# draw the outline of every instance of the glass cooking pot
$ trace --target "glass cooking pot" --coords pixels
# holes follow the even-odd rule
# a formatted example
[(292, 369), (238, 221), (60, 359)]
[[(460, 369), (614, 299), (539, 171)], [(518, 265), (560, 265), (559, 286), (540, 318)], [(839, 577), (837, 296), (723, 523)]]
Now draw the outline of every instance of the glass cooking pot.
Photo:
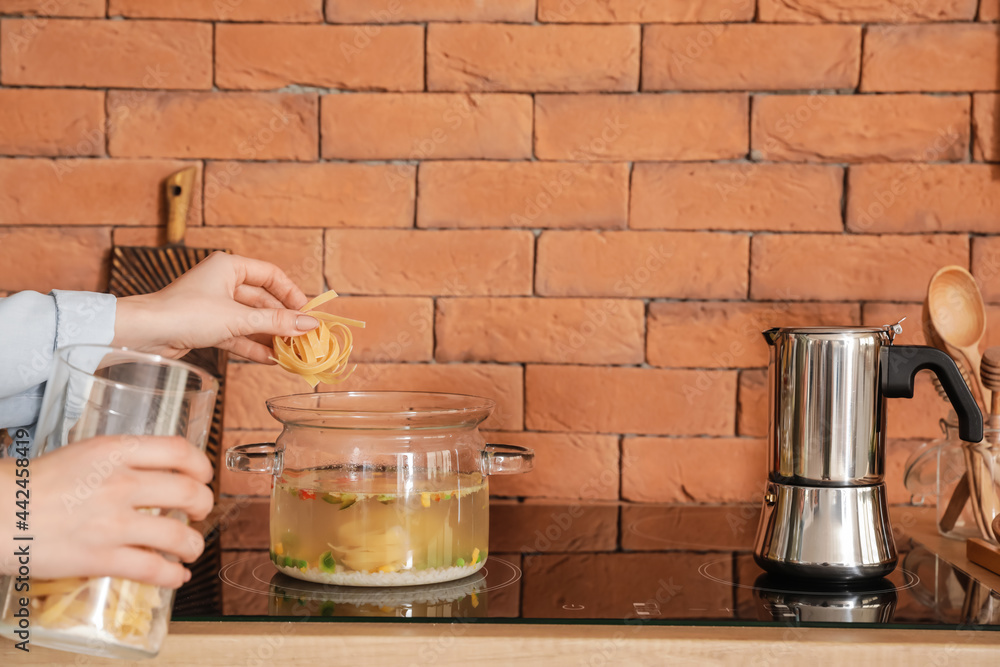
[(488, 475), (529, 472), (534, 451), (514, 445), (487, 445), (477, 428), (496, 407), (492, 400), (467, 395), (409, 392), (335, 392), (285, 396), (266, 400), (269, 413), (284, 425), (276, 443), (240, 445), (227, 450), (226, 465), (231, 471), (271, 473), (270, 556), (279, 571), (295, 578), (319, 583), (354, 586), (398, 586), (429, 584), (466, 577), (482, 568), (488, 548)]

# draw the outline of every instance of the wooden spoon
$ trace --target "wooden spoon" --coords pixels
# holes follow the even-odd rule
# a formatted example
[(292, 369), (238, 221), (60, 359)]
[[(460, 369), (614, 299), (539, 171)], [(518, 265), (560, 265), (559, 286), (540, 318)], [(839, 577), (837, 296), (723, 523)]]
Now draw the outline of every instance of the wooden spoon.
[(1000, 428), (1000, 346), (995, 346), (987, 349), (982, 358), (981, 373), (982, 381), (985, 387), (991, 394), (990, 409), (988, 419), (988, 426), (993, 429)]
[(974, 277), (964, 267), (954, 265), (944, 267), (935, 273), (928, 287), (927, 302), (930, 319), (934, 329), (945, 344), (954, 347), (966, 360), (972, 376), (972, 389), (978, 392), (983, 401), (984, 407), (990, 405), (990, 397), (980, 381), (981, 356), (978, 348), (986, 329), (986, 314), (984, 302)]

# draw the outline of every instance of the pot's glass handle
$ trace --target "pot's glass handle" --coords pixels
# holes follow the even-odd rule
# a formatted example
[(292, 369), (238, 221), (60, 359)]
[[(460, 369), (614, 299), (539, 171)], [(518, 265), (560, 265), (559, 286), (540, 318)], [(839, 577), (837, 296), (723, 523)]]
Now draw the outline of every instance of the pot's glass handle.
[(486, 475), (528, 473), (533, 467), (534, 450), (528, 448), (514, 445), (498, 444), (487, 444), (483, 451), (483, 472)]
[(276, 466), (276, 448), (274, 443), (257, 443), (234, 446), (226, 451), (226, 465), (229, 470), (240, 472), (249, 472), (274, 473)]

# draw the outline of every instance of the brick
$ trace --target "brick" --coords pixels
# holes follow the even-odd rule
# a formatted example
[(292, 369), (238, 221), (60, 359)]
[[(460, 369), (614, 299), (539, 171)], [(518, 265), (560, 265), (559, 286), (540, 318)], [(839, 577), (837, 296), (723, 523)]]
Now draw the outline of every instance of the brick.
[(7, 155), (51, 156), (63, 155), (84, 156), (104, 154), (104, 95), (99, 91), (23, 89), (0, 89), (0, 153)]
[(638, 364), (643, 362), (644, 304), (639, 300), (605, 299), (472, 298), (468, 299), (439, 299), (437, 303), (436, 334), (436, 357), (438, 361), (482, 361), (600, 364)]
[(753, 20), (754, 4), (751, 0), (699, 0), (695, 1), (675, 0), (574, 0), (570, 3), (560, 0), (538, 0), (538, 20), (550, 22), (591, 23), (641, 23), (652, 22), (675, 23), (710, 23)]
[(39, 23), (31, 20), (5, 20), (0, 23), (0, 57), (2, 82), (6, 85), (63, 86), (177, 89), (207, 89), (212, 87), (212, 26), (204, 23), (165, 21), (120, 21), (66, 19), (45, 21), (25, 42), (13, 37), (24, 32), (27, 23)]
[(326, 0), (326, 19), (332, 23), (378, 23), (442, 21), (523, 22), (532, 22), (535, 17), (535, 0), (511, 0), (495, 3), (484, 3), (479, 0)]
[[(190, 247), (227, 249), (235, 254), (271, 262), (280, 268), (307, 294), (317, 294), (323, 291), (322, 260), (322, 230), (234, 228), (210, 227), (188, 227), (185, 237), (185, 244)], [(119, 228), (113, 233), (116, 245), (160, 245), (166, 240), (161, 238), (162, 228)]]
[[(223, 550), (223, 561), (228, 554), (227, 549), (245, 551), (240, 555), (246, 558), (246, 550), (259, 550), (259, 558), (255, 561), (257, 565), (264, 563), (267, 556), (266, 550), (269, 546), (269, 500), (265, 498), (245, 498), (228, 517), (221, 529), (220, 544)], [(254, 610), (263, 610), (265, 606), (256, 600), (246, 600), (244, 605), (239, 607), (229, 607), (233, 598), (226, 596), (225, 606), (230, 609), (230, 613), (244, 613), (235, 611), (236, 609), (247, 610), (249, 614)], [(244, 563), (228, 571), (235, 576), (243, 568), (249, 566), (255, 562), (248, 559)], [(244, 575), (249, 579), (253, 577), (252, 569)], [(261, 599), (265, 596), (255, 591), (254, 596)]]
[(989, 21), (994, 22), (1000, 20), (1000, 1), (996, 0), (981, 0), (979, 10), (979, 21)]
[(231, 430), (262, 430), (271, 431), (281, 428), (281, 424), (268, 413), (265, 403), (268, 398), (311, 392), (309, 385), (299, 377), (289, 373), (276, 366), (247, 363), (230, 363), (227, 368), (224, 416), (227, 432)]
[(417, 224), (421, 227), (510, 227), (533, 228), (545, 227), (622, 228), (628, 223), (629, 171), (627, 164), (526, 162), (443, 161), (422, 163), (419, 173), (419, 193)]
[(109, 228), (76, 228), (0, 227), (0, 266), (9, 267), (0, 274), (0, 289), (12, 292), (32, 290), (47, 294), (51, 289), (102, 291), (106, 288), (108, 276), (105, 263), (111, 240)]
[[(645, 617), (636, 616), (634, 605), (639, 601), (653, 600), (659, 602), (659, 613), (655, 619), (690, 619), (693, 613), (702, 619), (717, 618), (730, 618), (734, 592), (727, 586), (721, 586), (698, 572), (707, 559), (705, 553), (673, 552), (669, 553), (620, 553), (546, 554), (525, 558), (522, 610), (526, 618), (579, 619), (583, 613), (588, 618), (606, 618), (620, 624), (624, 619), (631, 628), (639, 628)], [(729, 574), (732, 570), (732, 553), (714, 555), (725, 560), (718, 569)], [(584, 611), (574, 610), (573, 604), (584, 606)], [(691, 612), (692, 607), (703, 611)]]
[(994, 26), (971, 24), (942, 24), (938, 25), (915, 25), (881, 26), (869, 28), (866, 34), (862, 62), (861, 91), (949, 91), (960, 92), (997, 90), (1000, 79), (1000, 65), (995, 57), (1000, 49), (1000, 36)]
[[(528, 554), (547, 553), (559, 553), (615, 549), (618, 535), (618, 504), (595, 502), (582, 503), (569, 506), (543, 501), (531, 501), (515, 504), (501, 501), (491, 503), (490, 514), (490, 555), (499, 551), (522, 552)], [(536, 560), (536, 555), (525, 555), (525, 562)]]
[(622, 549), (632, 551), (745, 551), (752, 545), (760, 515), (760, 499), (763, 494), (765, 478), (761, 473), (754, 503), (720, 506), (687, 504), (670, 506), (643, 504), (623, 504), (621, 510), (622, 533), (621, 538)]
[(424, 391), (462, 394), (485, 397), (494, 400), (497, 405), (491, 416), (480, 426), (485, 429), (520, 430), (524, 427), (523, 375), (521, 366), (490, 364), (404, 364), (364, 363), (358, 365), (357, 369), (344, 383), (331, 387), (323, 384), (319, 385), (320, 391)]
[(365, 329), (353, 329), (354, 343), (351, 359), (357, 362), (376, 362), (383, 363), (413, 361), (430, 361), (433, 357), (434, 304), (430, 298), (398, 297), (356, 297), (344, 296), (324, 306), (324, 310), (366, 322)]
[(548, 92), (634, 91), (638, 89), (639, 71), (640, 30), (638, 26), (533, 25), (497, 24), (430, 24), (427, 38), (427, 82), (429, 90), (453, 90)]
[(153, 3), (143, 0), (108, 0), (108, 16), (120, 16), (135, 18), (184, 18), (217, 21), (322, 22), (322, 0), (284, 0), (277, 2), (270, 0), (228, 0), (221, 2), (205, 2), (205, 0), (163, 0)]
[(206, 224), (219, 225), (299, 227), (412, 227), (414, 219), (416, 168), (408, 165), (376, 165), (321, 163), (308, 164), (274, 163), (210, 162), (207, 169), (205, 193)]
[(536, 269), (536, 293), (547, 296), (589, 296), (742, 299), (747, 294), (749, 243), (747, 236), (738, 234), (701, 232), (633, 232), (550, 231), (542, 234), (538, 241), (538, 257)]
[(778, 235), (762, 234), (754, 237), (751, 246), (751, 283), (750, 294), (752, 299), (819, 300), (923, 300), (928, 280), (939, 267), (950, 264), (967, 265), (969, 254), (968, 238), (954, 235), (914, 235), (848, 236), (821, 234), (799, 235)]
[(961, 164), (949, 165), (919, 164), (860, 165), (849, 169), (846, 215), (848, 229), (858, 232), (904, 232), (909, 233), (957, 231), (996, 232), (998, 228), (998, 212), (1000, 205), (1000, 168), (992, 165)]
[(0, 14), (44, 16), (89, 17), (103, 17), (105, 13), (105, 0), (63, 0), (55, 4), (49, 0), (0, 0)]
[(109, 148), (113, 157), (169, 157), (259, 160), (315, 160), (318, 152), (317, 97), (313, 95), (259, 93), (108, 91), (108, 106), (111, 126)]
[(1000, 106), (1000, 95), (994, 94), (974, 94), (972, 108), (973, 140), (973, 159), (980, 161), (1000, 161), (1000, 134), (997, 129), (1000, 125), (1000, 116), (997, 111)]
[[(344, 293), (444, 296), (515, 295), (531, 294), (534, 237), (531, 232), (510, 230), (480, 231), (329, 230), (326, 237), (326, 279)], [(370, 262), (371, 252), (377, 248), (378, 262)]]
[(767, 472), (767, 450), (765, 440), (744, 438), (644, 438), (628, 437), (622, 441), (622, 499), (637, 502), (695, 503), (720, 503), (749, 502), (758, 498)]
[(536, 95), (535, 151), (538, 158), (549, 160), (698, 160), (731, 159), (746, 156), (748, 148), (748, 98), (743, 93), (722, 94), (574, 95)]
[(163, 181), (174, 172), (192, 166), (199, 167), (195, 183), (195, 194), (188, 220), (189, 226), (201, 225), (201, 171), (199, 163), (164, 160), (49, 159), (0, 159), (0, 221), (9, 225), (147, 225), (164, 224)]
[(617, 500), (619, 492), (619, 455), (618, 438), (614, 436), (569, 433), (561, 434), (515, 432), (494, 432), (485, 434), (488, 442), (523, 446), (534, 450), (533, 470), (528, 474), (498, 475), (490, 477), (490, 491), (491, 495), (537, 498), (552, 498), (598, 500)]
[(935, 21), (965, 21), (974, 19), (977, 4), (975, 0), (886, 0), (856, 0), (831, 2), (827, 0), (758, 0), (759, 20), (765, 22), (798, 23), (832, 22), (849, 23), (901, 23)]
[(752, 147), (754, 156), (765, 160), (834, 162), (939, 161), (964, 159), (968, 151), (970, 102), (967, 96), (945, 97), (922, 95), (867, 95), (861, 96), (814, 95), (810, 96), (755, 96), (752, 118)]
[(865, 326), (880, 326), (899, 322), (901, 318), (907, 318), (902, 323), (902, 332), (894, 337), (894, 343), (898, 345), (929, 345), (930, 343), (925, 339), (922, 328), (922, 303), (889, 303), (869, 302), (862, 304), (862, 316), (861, 323)]
[[(270, 496), (272, 475), (266, 474), (258, 474), (232, 471), (223, 463), (220, 467), (220, 493), (226, 495)], [(272, 420), (275, 426), (267, 429), (247, 430), (224, 430), (222, 442), (223, 462), (225, 457), (224, 452), (237, 445), (264, 443), (273, 443), (281, 432), (281, 427)]]
[(642, 90), (783, 90), (855, 88), (860, 75), (861, 28), (856, 26), (797, 26), (746, 24), (711, 24), (707, 25), (650, 25), (645, 28), (643, 44)]
[(748, 163), (738, 164), (673, 164), (639, 163), (633, 167), (631, 209), (629, 226), (634, 229), (691, 229), (794, 231), (838, 231), (842, 230), (841, 203), (843, 188), (843, 170), (835, 167)]
[(220, 88), (250, 89), (255, 90), (280, 88), (291, 84), (346, 89), (407, 91), (423, 89), (424, 67), (424, 29), (419, 26), (341, 26), (257, 24), (251, 25), (219, 24), (216, 29), (216, 85)]
[[(993, 303), (1000, 303), (1000, 237), (978, 237), (973, 239), (971, 271), (977, 279), (985, 301)], [(1000, 330), (999, 326), (992, 329)], [(1000, 344), (998, 339), (995, 344)]]
[(322, 104), (322, 156), (331, 159), (388, 160), (399, 159), (519, 159), (531, 157), (532, 108), (530, 96), (521, 95), (361, 93), (324, 96)]
[(860, 310), (856, 305), (843, 303), (800, 303), (785, 300), (772, 302), (655, 302), (650, 304), (647, 331), (647, 355), (649, 363), (655, 366), (703, 368), (748, 368), (766, 366), (768, 362), (768, 347), (760, 332), (773, 327), (788, 326), (842, 326), (857, 325), (860, 321)]
[(525, 417), (527, 427), (532, 430), (553, 431), (687, 435), (733, 435), (735, 427), (736, 372), (730, 371), (707, 371), (543, 365), (529, 365), (526, 370)]
[(739, 375), (738, 398), (738, 424), (737, 431), (740, 436), (761, 437), (767, 436), (770, 417), (768, 411), (767, 382), (767, 369), (756, 369), (742, 371)]

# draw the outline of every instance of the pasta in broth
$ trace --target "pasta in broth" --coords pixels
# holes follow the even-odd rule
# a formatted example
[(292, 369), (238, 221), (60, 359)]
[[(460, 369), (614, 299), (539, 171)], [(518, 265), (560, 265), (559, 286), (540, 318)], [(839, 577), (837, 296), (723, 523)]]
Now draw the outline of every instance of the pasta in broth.
[(335, 291), (330, 290), (307, 303), (301, 310), (320, 321), (320, 326), (302, 335), (293, 337), (274, 336), (273, 343), (276, 356), (270, 358), (287, 371), (301, 376), (314, 388), (319, 382), (338, 384), (346, 380), (357, 366), (348, 367), (348, 360), (353, 348), (353, 335), (349, 327), (365, 328), (364, 322), (313, 310), (338, 296)]

